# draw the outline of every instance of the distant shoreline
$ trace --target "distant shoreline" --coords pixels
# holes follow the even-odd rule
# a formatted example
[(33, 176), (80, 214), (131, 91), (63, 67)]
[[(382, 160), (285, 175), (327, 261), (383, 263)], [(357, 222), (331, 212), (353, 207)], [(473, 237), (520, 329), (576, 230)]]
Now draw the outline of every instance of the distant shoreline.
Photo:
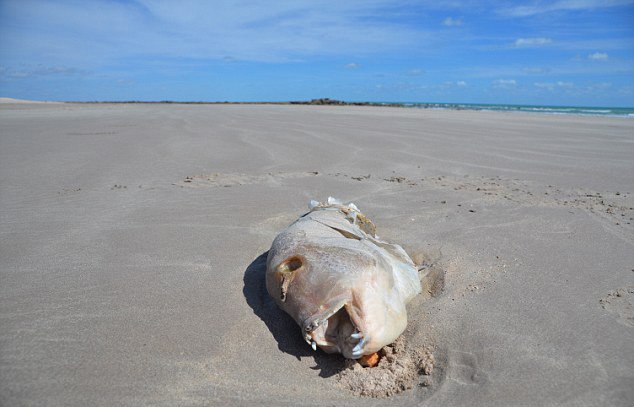
[(557, 115), (593, 116), (634, 118), (634, 107), (609, 107), (587, 106), (559, 106), (537, 105), (455, 103), (413, 102), (352, 102), (326, 98), (322, 98), (305, 101), (281, 101), (277, 102), (271, 101), (248, 102), (232, 101), (174, 101), (170, 100), (154, 101), (125, 100), (121, 101), (75, 101), (53, 102), (20, 100), (8, 98), (0, 98), (0, 103), (6, 104), (13, 103), (38, 103), (105, 104), (168, 104), (191, 105), (302, 105), (325, 106), (358, 106), (427, 109), (456, 110), (487, 111), (518, 112)]
[(317, 105), (340, 106), (369, 106), (392, 107), (407, 107), (406, 103), (386, 102), (350, 102), (325, 98), (320, 99), (313, 99), (309, 101), (282, 101), (278, 102), (268, 101), (249, 102), (231, 101), (172, 101), (168, 100), (160, 101), (80, 101), (68, 101), (64, 103), (104, 104), (186, 104), (197, 104), (224, 105), (228, 104), (249, 105)]

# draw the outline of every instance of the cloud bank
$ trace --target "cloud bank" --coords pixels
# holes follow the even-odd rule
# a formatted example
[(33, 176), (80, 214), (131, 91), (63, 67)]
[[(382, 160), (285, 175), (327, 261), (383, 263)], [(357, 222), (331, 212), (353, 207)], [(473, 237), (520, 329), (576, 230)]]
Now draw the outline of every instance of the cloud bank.
[(552, 39), (543, 37), (539, 37), (537, 38), (520, 38), (515, 41), (515, 46), (519, 47), (526, 46), (539, 46), (546, 45), (552, 43)]
[(558, 1), (533, 1), (530, 5), (525, 5), (502, 8), (499, 13), (509, 16), (516, 17), (527, 17), (539, 14), (561, 11), (567, 11), (590, 10), (594, 9), (615, 7), (633, 4), (634, 0), (560, 0)]
[(608, 55), (609, 54), (605, 53), (596, 52), (588, 55), (588, 59), (593, 60), (604, 61), (608, 59)]

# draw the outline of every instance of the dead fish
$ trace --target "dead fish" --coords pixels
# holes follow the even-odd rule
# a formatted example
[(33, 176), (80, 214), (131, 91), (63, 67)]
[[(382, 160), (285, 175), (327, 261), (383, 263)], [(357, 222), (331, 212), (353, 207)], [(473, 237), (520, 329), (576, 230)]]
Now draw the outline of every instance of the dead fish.
[(329, 353), (341, 353), (346, 358), (357, 359), (375, 352), (394, 341), (405, 329), (407, 324), (406, 304), (422, 290), (417, 268), (412, 260), (400, 246), (386, 242), (376, 236), (374, 224), (353, 204), (344, 205), (332, 197), (325, 203), (311, 201), (310, 210), (278, 235), (273, 242), (267, 258), (266, 284), (268, 293), (273, 297), (279, 307), (291, 316), (300, 327), (304, 339), (315, 351), (317, 347)]

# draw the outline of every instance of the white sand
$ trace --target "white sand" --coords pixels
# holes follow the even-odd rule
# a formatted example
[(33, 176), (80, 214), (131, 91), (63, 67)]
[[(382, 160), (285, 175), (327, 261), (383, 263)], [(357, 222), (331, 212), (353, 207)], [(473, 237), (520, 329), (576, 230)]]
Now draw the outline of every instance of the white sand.
[[(0, 108), (0, 405), (223, 405), (482, 405), (633, 405), (634, 396), (634, 119), (556, 116), (485, 112), (356, 107), (210, 105), (143, 105), (3, 104)], [(310, 350), (291, 320), (277, 310), (262, 285), (262, 257), (277, 232), (304, 212), (309, 198), (324, 199), (329, 195), (354, 202), (376, 223), (378, 234), (416, 253), (441, 256), (438, 265), (447, 272), (445, 290), (438, 298), (415, 300), (409, 308), (411, 319), (406, 338), (411, 346), (432, 347), (436, 363), (429, 385), (387, 399), (358, 398), (338, 385), (339, 358)]]

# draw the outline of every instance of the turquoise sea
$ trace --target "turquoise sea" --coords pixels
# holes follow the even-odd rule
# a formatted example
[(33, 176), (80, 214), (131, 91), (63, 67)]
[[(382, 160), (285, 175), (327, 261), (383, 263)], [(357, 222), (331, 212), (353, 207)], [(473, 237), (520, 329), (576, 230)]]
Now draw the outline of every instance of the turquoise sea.
[(560, 115), (608, 116), (634, 118), (634, 108), (612, 107), (589, 107), (567, 106), (550, 106), (528, 105), (479, 104), (457, 103), (397, 103), (405, 107), (420, 108), (443, 109), (468, 110), (505, 111), (514, 112), (519, 112)]

